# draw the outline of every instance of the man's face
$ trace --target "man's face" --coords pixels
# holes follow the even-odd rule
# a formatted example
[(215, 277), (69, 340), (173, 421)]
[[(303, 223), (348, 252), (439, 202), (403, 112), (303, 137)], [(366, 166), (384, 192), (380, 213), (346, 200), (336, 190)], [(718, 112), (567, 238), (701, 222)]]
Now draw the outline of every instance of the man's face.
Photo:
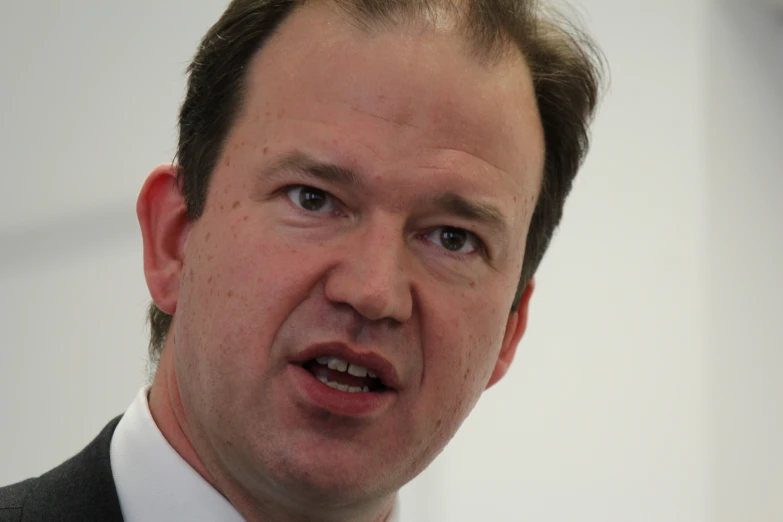
[[(529, 75), (520, 57), (486, 68), (468, 53), (463, 43), (447, 31), (393, 30), (368, 37), (323, 5), (297, 10), (259, 54), (248, 72), (246, 101), (212, 177), (204, 214), (190, 227), (184, 245), (184, 264), (170, 344), (189, 438), (211, 473), (248, 489), (314, 495), (337, 502), (392, 493), (426, 467), (448, 442), (489, 383), (499, 357), (512, 353), (519, 329), (509, 312), (520, 274), (526, 236), (541, 180), (543, 139)], [(333, 357), (354, 365), (356, 377), (344, 371)], [(364, 378), (357, 363), (383, 379)], [(353, 389), (345, 392), (323, 383), (324, 379)]]

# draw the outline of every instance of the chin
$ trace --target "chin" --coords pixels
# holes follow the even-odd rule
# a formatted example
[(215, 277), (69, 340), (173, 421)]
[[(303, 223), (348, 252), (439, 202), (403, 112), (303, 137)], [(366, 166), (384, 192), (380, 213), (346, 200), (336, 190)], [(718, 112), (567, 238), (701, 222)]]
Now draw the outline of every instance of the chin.
[(379, 499), (393, 493), (402, 485), (402, 481), (396, 481), (389, 469), (382, 466), (374, 466), (360, 455), (346, 450), (336, 451), (327, 444), (316, 450), (293, 452), (278, 462), (274, 467), (277, 482), (289, 492), (293, 492), (304, 501), (315, 505), (346, 506), (375, 498)]

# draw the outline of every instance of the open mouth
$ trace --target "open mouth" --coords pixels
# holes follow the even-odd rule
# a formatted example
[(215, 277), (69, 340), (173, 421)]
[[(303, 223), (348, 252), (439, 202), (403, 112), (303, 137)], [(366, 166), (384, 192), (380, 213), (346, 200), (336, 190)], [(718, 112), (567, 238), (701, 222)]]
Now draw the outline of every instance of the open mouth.
[(349, 363), (336, 357), (318, 357), (300, 365), (325, 385), (346, 393), (379, 393), (390, 390), (375, 373), (368, 369), (357, 364)]

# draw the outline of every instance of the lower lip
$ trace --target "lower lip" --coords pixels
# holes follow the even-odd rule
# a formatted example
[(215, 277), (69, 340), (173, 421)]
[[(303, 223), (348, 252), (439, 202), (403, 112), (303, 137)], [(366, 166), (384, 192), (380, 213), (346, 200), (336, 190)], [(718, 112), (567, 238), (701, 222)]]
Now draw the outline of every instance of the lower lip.
[(379, 392), (361, 392), (353, 393), (345, 392), (329, 387), (317, 379), (308, 371), (302, 367), (294, 364), (289, 364), (288, 372), (296, 387), (304, 397), (306, 401), (319, 408), (340, 416), (358, 417), (376, 415), (389, 407), (395, 401), (396, 393), (391, 391)]

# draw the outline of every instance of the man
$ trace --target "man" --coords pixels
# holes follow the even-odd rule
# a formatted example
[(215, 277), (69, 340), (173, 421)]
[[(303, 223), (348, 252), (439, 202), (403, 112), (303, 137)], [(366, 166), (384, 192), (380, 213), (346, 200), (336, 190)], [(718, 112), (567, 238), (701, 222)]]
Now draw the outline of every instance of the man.
[(145, 276), (153, 299), (151, 354), (157, 367), (152, 384), (79, 455), (44, 475), (0, 490), (0, 520), (217, 520), (378, 522), (395, 519), (396, 491), (422, 471), (445, 446), (486, 389), (505, 376), (526, 326), (534, 274), (561, 215), (564, 201), (586, 149), (587, 124), (597, 101), (598, 73), (589, 41), (563, 30), (520, 0), (413, 1), (371, 0), (336, 1), (235, 0), (205, 37), (190, 68), (188, 91), (181, 113), (178, 164), (155, 168), (142, 188), (136, 207), (143, 236)]

